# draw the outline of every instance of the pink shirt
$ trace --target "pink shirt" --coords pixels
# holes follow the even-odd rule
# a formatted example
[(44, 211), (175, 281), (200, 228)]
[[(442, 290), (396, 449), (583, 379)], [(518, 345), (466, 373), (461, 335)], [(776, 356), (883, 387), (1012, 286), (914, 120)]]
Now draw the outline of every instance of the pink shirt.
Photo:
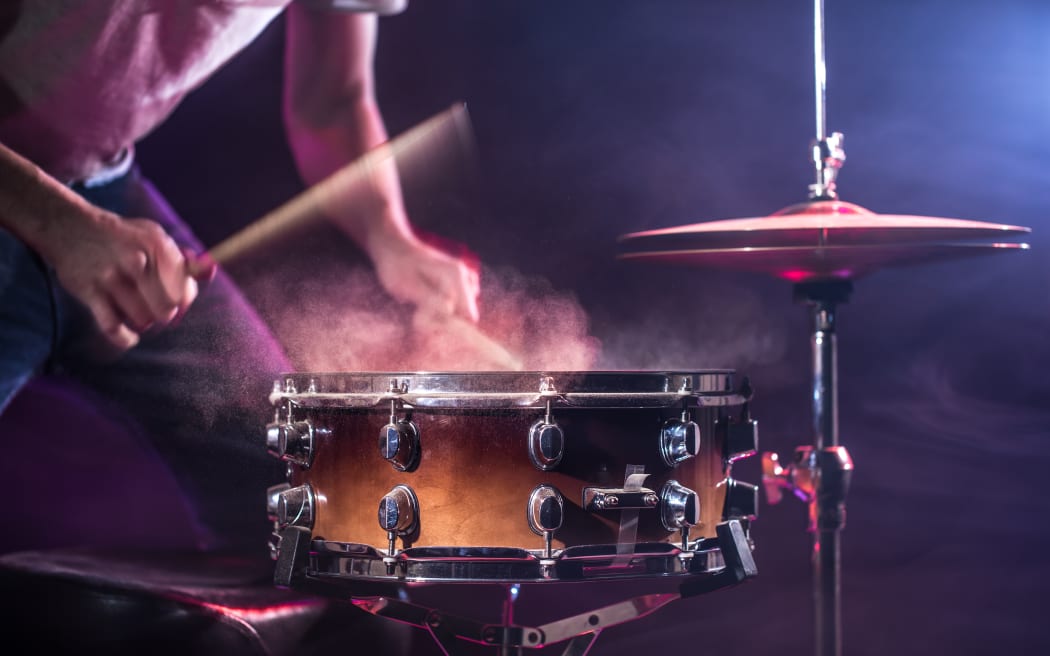
[[(185, 95), (205, 81), (218, 68), (251, 42), (292, 0), (22, 0), (16, 20), (6, 27), (0, 9), (0, 140), (64, 182), (93, 176), (168, 117)], [(352, 9), (355, 2), (329, 0), (329, 6)]]

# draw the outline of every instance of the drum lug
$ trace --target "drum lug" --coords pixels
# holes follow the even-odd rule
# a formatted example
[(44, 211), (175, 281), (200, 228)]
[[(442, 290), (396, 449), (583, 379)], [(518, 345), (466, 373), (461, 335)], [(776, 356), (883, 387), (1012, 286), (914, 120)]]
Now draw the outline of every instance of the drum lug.
[(561, 527), (564, 514), (564, 503), (562, 495), (555, 487), (545, 484), (541, 484), (534, 489), (529, 498), (527, 509), (527, 519), (531, 530), (535, 533), (544, 537), (544, 559), (552, 559), (552, 543), (553, 533)]
[(390, 421), (381, 430), (379, 438), (379, 448), (382, 457), (389, 462), (397, 471), (406, 472), (414, 471), (418, 467), (421, 453), (420, 442), (420, 432), (415, 423), (410, 420), (398, 418), (396, 414), (396, 401), (392, 399)]
[(280, 485), (269, 488), (271, 492), (269, 507), (270, 515), (279, 530), (291, 526), (311, 529), (314, 523), (316, 506), (314, 490), (309, 484), (295, 487), (284, 487)]
[(672, 531), (699, 524), (701, 503), (699, 494), (674, 480), (669, 480), (660, 491), (661, 511), (661, 521), (666, 529)]
[(281, 483), (268, 488), (267, 493), (267, 516), (273, 522), (274, 526), (269, 544), (269, 548), (271, 559), (277, 560), (279, 556), (279, 548), (281, 532), (282, 528), (278, 522), (277, 511), (280, 494), (292, 487), (287, 483)]
[(392, 558), (396, 553), (396, 538), (401, 537), (404, 541), (413, 537), (419, 531), (419, 506), (418, 499), (413, 490), (405, 485), (397, 485), (381, 499), (378, 511), (378, 519), (381, 528), (387, 532), (388, 542), (388, 556)]
[(530, 460), (536, 468), (542, 471), (548, 471), (554, 469), (561, 462), (565, 448), (565, 439), (563, 430), (554, 420), (551, 413), (551, 403), (548, 398), (545, 417), (538, 420), (530, 427), (528, 442)]
[(287, 462), (295, 464), (308, 469), (312, 464), (315, 448), (315, 429), (310, 421), (289, 421), (285, 423), (272, 423), (267, 426), (266, 443), (267, 451), (272, 455)]
[(664, 463), (671, 467), (696, 456), (700, 453), (701, 445), (701, 431), (699, 425), (690, 420), (687, 413), (683, 412), (682, 419), (670, 419), (665, 422), (660, 431), (660, 450)]

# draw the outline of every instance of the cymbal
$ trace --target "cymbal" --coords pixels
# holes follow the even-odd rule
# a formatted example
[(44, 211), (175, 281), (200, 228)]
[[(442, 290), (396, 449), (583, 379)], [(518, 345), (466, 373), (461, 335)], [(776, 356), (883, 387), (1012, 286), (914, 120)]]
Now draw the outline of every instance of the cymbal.
[(906, 215), (878, 215), (855, 204), (832, 200), (793, 205), (766, 217), (721, 220), (627, 234), (619, 239), (625, 250), (618, 256), (622, 259), (645, 260), (773, 274), (795, 282), (824, 279), (852, 279), (886, 266), (908, 265), (980, 254), (1027, 249), (1027, 244), (1001, 241), (1004, 237), (1029, 233), (1026, 227), (970, 220)]

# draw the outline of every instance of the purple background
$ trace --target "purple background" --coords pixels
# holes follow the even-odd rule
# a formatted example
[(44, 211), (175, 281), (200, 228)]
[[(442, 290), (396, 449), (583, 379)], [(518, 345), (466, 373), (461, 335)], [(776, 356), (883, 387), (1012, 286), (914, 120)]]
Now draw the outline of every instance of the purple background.
[[(856, 463), (843, 546), (845, 650), (854, 655), (1047, 653), (1044, 588), (1049, 583), (1046, 474), (1050, 459), (1050, 339), (1050, 242), (1050, 6), (1040, 0), (888, 2), (827, 2), (828, 129), (844, 132), (847, 160), (840, 177), (841, 198), (879, 212), (963, 218), (1030, 226), (1031, 252), (881, 271), (859, 282), (839, 321), (841, 439)], [(764, 215), (804, 199), (811, 177), (807, 151), (814, 132), (812, 4), (800, 1), (508, 2), (416, 0), (403, 15), (383, 20), (378, 55), (378, 94), (393, 135), (460, 101), (468, 103), (479, 151), (479, 175), (469, 189), (409, 194), (415, 222), (466, 244), (487, 264), (548, 279), (553, 289), (574, 293), (607, 350), (596, 368), (734, 368), (752, 378), (763, 449), (788, 454), (809, 440), (809, 320), (786, 282), (752, 275), (616, 261), (616, 238), (626, 232), (717, 219)], [(209, 245), (301, 190), (280, 130), (281, 21), (190, 99), (139, 148), (143, 167)], [(805, 654), (812, 646), (809, 551), (803, 505), (790, 498), (777, 507), (764, 504), (753, 531), (760, 575), (747, 585), (678, 604), (602, 634), (594, 653)], [(291, 260), (325, 247), (308, 241), (290, 247)], [(758, 483), (757, 457), (739, 467), (740, 477)], [(421, 639), (419, 654), (439, 653)]]

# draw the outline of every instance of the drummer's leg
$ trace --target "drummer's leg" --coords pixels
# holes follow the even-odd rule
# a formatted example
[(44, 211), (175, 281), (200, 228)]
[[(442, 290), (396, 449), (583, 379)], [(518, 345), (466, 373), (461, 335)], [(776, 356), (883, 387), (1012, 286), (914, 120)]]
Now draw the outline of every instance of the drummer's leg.
[(51, 353), (56, 337), (55, 317), (52, 299), (52, 285), (43, 262), (18, 239), (5, 230), (0, 230), (0, 413), (21, 388), (43, 368)]
[[(101, 365), (74, 355), (67, 359), (68, 372), (126, 410), (169, 465), (186, 490), (200, 520), (209, 529), (201, 544), (210, 548), (244, 548), (264, 552), (271, 527), (266, 516), (266, 488), (282, 479), (282, 467), (265, 452), (264, 430), (270, 414), (267, 398), (275, 378), (290, 366), (279, 344), (228, 276), (220, 271), (211, 283), (202, 284), (197, 300), (178, 324), (144, 336), (140, 344), (113, 363)], [(80, 190), (88, 199), (126, 216), (151, 218), (162, 224), (181, 245), (200, 249), (197, 239), (150, 183), (134, 171), (124, 179), (100, 189)], [(74, 325), (89, 322), (82, 310), (72, 303)]]

